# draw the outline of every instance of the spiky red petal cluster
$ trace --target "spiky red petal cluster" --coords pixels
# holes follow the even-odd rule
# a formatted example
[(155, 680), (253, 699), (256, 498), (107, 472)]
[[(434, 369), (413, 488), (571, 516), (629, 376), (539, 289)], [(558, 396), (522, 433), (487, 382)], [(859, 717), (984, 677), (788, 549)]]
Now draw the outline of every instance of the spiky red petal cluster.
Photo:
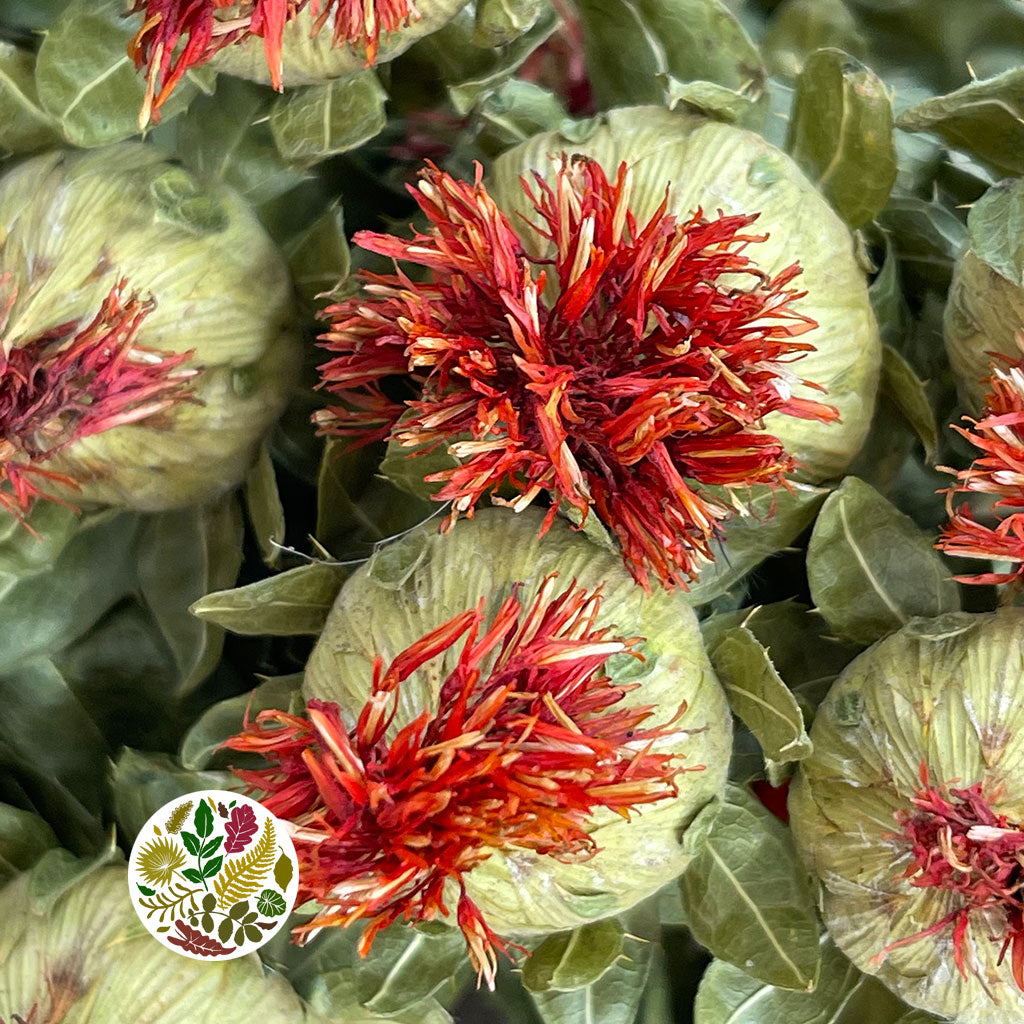
[[(793, 462), (778, 439), (762, 431), (764, 416), (774, 411), (827, 421), (838, 418), (834, 408), (790, 395), (797, 378), (784, 365), (813, 347), (793, 340), (817, 325), (793, 309), (796, 263), (769, 279), (742, 251), (767, 237), (744, 233), (757, 215), (705, 217), (699, 209), (684, 221), (667, 212), (667, 198), (642, 228), (629, 210), (631, 173), (623, 163), (613, 185), (594, 160), (562, 157), (553, 189), (537, 174), (534, 187), (523, 182), (555, 257), (536, 260), (480, 182), (461, 182), (429, 165), (413, 195), (433, 227), (410, 240), (363, 231), (354, 240), (368, 250), (429, 269), (430, 281), (415, 284), (404, 274), (364, 274), (364, 293), (325, 310), (333, 322), (324, 345), (337, 355), (321, 368), (324, 384), (341, 402), (316, 417), (323, 430), (363, 442), (389, 437), (406, 446), (447, 447), (461, 465), (425, 478), (443, 484), (433, 497), (454, 502), (449, 524), (502, 485), (519, 493), (511, 506), (520, 511), (545, 490), (553, 497), (549, 523), (561, 501), (570, 503), (585, 518), (591, 506), (619, 538), (629, 570), (646, 588), (650, 571), (665, 585), (685, 585), (712, 556), (711, 541), (733, 509), (695, 490), (691, 483), (738, 488), (783, 485)], [(390, 398), (381, 385), (395, 375), (406, 375), (422, 394), (403, 404)]]
[(263, 39), (266, 60), (274, 88), (281, 91), (283, 70), (282, 50), (284, 26), (308, 5), (314, 14), (313, 34), (318, 33), (333, 14), (333, 45), (353, 44), (365, 51), (368, 65), (375, 61), (381, 33), (390, 33), (420, 16), (410, 0), (136, 0), (130, 14), (143, 13), (143, 24), (128, 46), (137, 68), (147, 67), (147, 93), (139, 123), (144, 127), (151, 117), (157, 121), (159, 109), (188, 70), (201, 65), (226, 46), (254, 36)]
[[(1018, 581), (1024, 578), (1024, 363), (1002, 356), (1003, 366), (995, 365), (989, 380), (991, 391), (986, 396), (983, 417), (976, 421), (965, 416), (971, 427), (952, 427), (983, 453), (967, 470), (955, 471), (956, 482), (949, 490), (950, 518), (941, 535), (937, 547), (953, 556), (983, 558), (1016, 562), (1016, 567), (1006, 573), (985, 573), (955, 578), (965, 583), (994, 584)], [(1015, 510), (991, 527), (978, 523), (967, 504), (953, 511), (952, 500), (956, 493), (983, 492), (998, 496), (992, 507)]]
[[(127, 281), (123, 279), (113, 286), (93, 320), (84, 327), (77, 321), (62, 324), (29, 341), (3, 342), (2, 333), (16, 297), (12, 295), (0, 316), (0, 483), (8, 483), (10, 491), (0, 490), (0, 506), (22, 519), (37, 498), (49, 498), (44, 489), (47, 481), (75, 488), (76, 482), (41, 465), (72, 442), (112, 428), (152, 417), (188, 396), (188, 381), (197, 371), (181, 367), (192, 353), (173, 354), (146, 349), (135, 344), (137, 333), (156, 303), (127, 292)], [(0, 286), (10, 277), (3, 275)]]
[(1012, 975), (1019, 988), (1024, 989), (1024, 900), (1020, 891), (1024, 885), (1024, 829), (992, 810), (978, 783), (966, 788), (936, 787), (931, 784), (927, 764), (922, 762), (919, 773), (922, 787), (912, 799), (914, 809), (900, 812), (896, 819), (913, 853), (913, 861), (904, 875), (915, 888), (934, 888), (957, 894), (961, 904), (927, 929), (891, 944), (874, 958), (878, 962), (890, 951), (945, 931), (951, 925), (955, 961), (962, 976), (967, 977), (968, 965), (965, 941), (971, 913), (982, 909), (1001, 909), (1004, 919), (999, 965), (1010, 951)]
[[(465, 875), (498, 848), (521, 848), (566, 861), (590, 858), (598, 849), (586, 826), (595, 808), (608, 807), (628, 818), (630, 808), (675, 795), (673, 756), (651, 751), (668, 730), (642, 727), (650, 707), (617, 707), (631, 686), (617, 686), (601, 671), (610, 655), (636, 651), (637, 639), (622, 639), (595, 625), (601, 597), (573, 586), (557, 594), (550, 576), (525, 610), (515, 591), (486, 623), (482, 604), (437, 627), (386, 665), (377, 658), (371, 693), (353, 728), (347, 728), (337, 705), (313, 699), (304, 717), (266, 710), (224, 745), (234, 750), (258, 752), (274, 763), (270, 769), (235, 773), (258, 791), (267, 809), (298, 826), (292, 830), (300, 866), (300, 902), (314, 897), (324, 908), (296, 933), (299, 942), (321, 927), (370, 920), (359, 947), (365, 955), (378, 932), (398, 919), (427, 920), (449, 913), (444, 889), (453, 882), (458, 890), (457, 919), (478, 972), (493, 984), (497, 951), (507, 952), (507, 944), (491, 930), (465, 888)], [(397, 710), (400, 686), (414, 671), (452, 646), (464, 637), (457, 662), (441, 686), (436, 710), (427, 710), (389, 737)]]

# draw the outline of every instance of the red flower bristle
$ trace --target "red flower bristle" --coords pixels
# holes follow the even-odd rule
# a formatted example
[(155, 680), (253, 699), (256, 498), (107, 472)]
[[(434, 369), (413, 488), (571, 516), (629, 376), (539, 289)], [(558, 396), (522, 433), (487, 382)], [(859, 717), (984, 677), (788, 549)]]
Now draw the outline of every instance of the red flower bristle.
[[(637, 653), (638, 639), (624, 639), (595, 624), (601, 597), (573, 585), (557, 594), (552, 575), (525, 609), (515, 588), (489, 622), (484, 619), (483, 602), (431, 631), (385, 666), (381, 658), (375, 662), (371, 694), (350, 728), (336, 704), (312, 699), (304, 716), (264, 710), (224, 746), (263, 755), (273, 766), (260, 771), (235, 770), (274, 815), (290, 820), (300, 866), (299, 903), (314, 898), (323, 908), (294, 934), (300, 943), (324, 926), (369, 921), (358, 948), (365, 956), (377, 933), (399, 919), (421, 921), (451, 914), (445, 900), (445, 883), (454, 882), (459, 892), (456, 918), (478, 973), (493, 986), (497, 952), (508, 953), (509, 945), (491, 930), (465, 887), (465, 875), (498, 848), (525, 849), (563, 861), (587, 860), (598, 848), (586, 827), (594, 810), (603, 806), (628, 818), (631, 808), (676, 795), (674, 756), (653, 751), (670, 729), (644, 727), (652, 708), (620, 706), (623, 696), (635, 686), (615, 685), (603, 670), (612, 654)], [(401, 685), (415, 670), (462, 641), (461, 652), (440, 688), (437, 706), (393, 731)]]
[(314, 36), (334, 16), (333, 45), (351, 44), (365, 51), (367, 66), (375, 62), (381, 34), (388, 34), (420, 17), (411, 0), (136, 0), (129, 14), (143, 14), (143, 24), (129, 44), (128, 52), (139, 69), (146, 68), (147, 90), (139, 125), (159, 120), (159, 109), (189, 69), (200, 66), (225, 47), (254, 36), (262, 39), (273, 88), (283, 89), (283, 34), (285, 25), (307, 6), (312, 10)]
[[(972, 492), (996, 495), (992, 509), (1024, 510), (1024, 362), (1001, 355), (1001, 365), (995, 364), (988, 382), (991, 390), (986, 396), (984, 412), (980, 420), (964, 417), (971, 427), (952, 426), (983, 454), (967, 469), (958, 471), (944, 467), (940, 468), (955, 475), (956, 481), (948, 490), (949, 521), (943, 530), (936, 547), (952, 556), (1003, 560), (1018, 563), (1010, 572), (986, 573), (956, 577), (960, 582), (978, 584), (1019, 583), (1024, 576), (1024, 511), (1012, 511), (991, 527), (978, 522), (966, 503), (954, 511), (952, 505), (955, 494)], [(1018, 339), (1023, 348), (1024, 339)]]
[(1024, 882), (1024, 828), (992, 810), (979, 782), (967, 788), (933, 787), (926, 762), (922, 762), (919, 772), (921, 788), (912, 799), (913, 809), (899, 812), (896, 818), (901, 830), (898, 836), (908, 842), (914, 859), (903, 875), (915, 888), (933, 888), (956, 894), (959, 906), (925, 929), (891, 944), (874, 957), (873, 962), (879, 962), (891, 951), (952, 929), (954, 961), (963, 978), (968, 976), (967, 931), (971, 914), (981, 910), (997, 909), (1003, 913), (1004, 929), (994, 939), (1002, 942), (998, 964), (1010, 953), (1012, 975), (1018, 987), (1024, 990), (1024, 902), (1020, 893)]
[[(564, 501), (585, 519), (591, 507), (619, 539), (629, 571), (647, 588), (651, 574), (665, 586), (686, 586), (712, 556), (711, 543), (736, 503), (713, 500), (699, 485), (783, 487), (794, 462), (777, 438), (763, 431), (763, 418), (772, 411), (830, 422), (839, 416), (834, 408), (790, 395), (798, 380), (784, 365), (813, 347), (793, 339), (817, 326), (791, 306), (801, 295), (789, 287), (800, 271), (796, 263), (769, 279), (743, 251), (766, 237), (745, 233), (757, 215), (677, 218), (667, 212), (667, 198), (643, 227), (630, 212), (631, 173), (623, 163), (613, 184), (592, 159), (562, 157), (553, 189), (538, 175), (523, 186), (537, 214), (536, 230), (553, 244), (551, 260), (530, 258), (525, 242), (480, 183), (459, 182), (430, 164), (413, 194), (432, 227), (410, 240), (363, 231), (354, 240), (372, 252), (428, 269), (429, 281), (416, 284), (403, 272), (363, 275), (364, 292), (325, 310), (333, 325), (322, 341), (336, 356), (321, 367), (323, 383), (339, 402), (316, 416), (322, 430), (360, 444), (387, 438), (424, 451), (446, 446), (460, 465), (425, 478), (441, 485), (433, 497), (453, 504), (447, 525), (504, 486), (518, 496), (494, 500), (520, 511), (544, 491), (552, 497), (548, 523)], [(420, 395), (403, 403), (391, 397), (382, 385), (395, 376), (404, 376)]]
[[(92, 321), (83, 327), (78, 321), (63, 323), (28, 341), (3, 339), (3, 333), (16, 298), (14, 293), (0, 312), (0, 431), (0, 483), (9, 484), (9, 490), (0, 490), (0, 505), (23, 521), (37, 499), (61, 500), (45, 492), (47, 482), (75, 488), (75, 480), (45, 468), (46, 461), (75, 441), (121, 425), (148, 419), (190, 396), (188, 381), (198, 371), (182, 367), (192, 355), (161, 352), (139, 346), (134, 341), (143, 322), (155, 306), (154, 301), (129, 292), (124, 278), (115, 284)], [(10, 280), (10, 275), (2, 275), (0, 285)]]

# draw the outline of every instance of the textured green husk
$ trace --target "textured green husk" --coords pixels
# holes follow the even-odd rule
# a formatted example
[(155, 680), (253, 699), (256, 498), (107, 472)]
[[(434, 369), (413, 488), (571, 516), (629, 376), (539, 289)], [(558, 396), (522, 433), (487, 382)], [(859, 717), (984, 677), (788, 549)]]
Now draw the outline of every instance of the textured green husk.
[(192, 175), (146, 144), (126, 143), (86, 152), (53, 152), (21, 162), (0, 181), (0, 272), (9, 271), (19, 292), (4, 335), (13, 346), (66, 321), (91, 321), (117, 278), (127, 276), (130, 287), (155, 298), (158, 304), (139, 332), (138, 345), (174, 352), (194, 350), (192, 365), (203, 368), (193, 387), (198, 402), (181, 402), (157, 420), (116, 428), (74, 443), (46, 464), (82, 483), (68, 496), (77, 503), (101, 503), (154, 511), (210, 500), (240, 482), (255, 457), (259, 440), (277, 417), (290, 393), (298, 360), (298, 336), (292, 287), (285, 263), (250, 209), (227, 187)]
[(972, 413), (980, 412), (988, 389), (984, 382), (991, 372), (992, 353), (1002, 353), (1016, 360), (1021, 358), (1021, 346), (1015, 338), (1024, 335), (1024, 179), (1009, 179), (991, 187), (973, 207), (968, 217), (968, 240), (966, 249), (957, 261), (946, 305), (943, 327), (947, 353), (965, 404)]
[[(94, 868), (67, 887), (44, 884), (59, 858), (70, 859), (64, 851), (53, 851), (32, 871), (20, 875), (0, 892), (0, 919), (5, 923), (0, 938), (0, 1019), (52, 1020), (67, 1024), (101, 1024), (130, 1020), (135, 1024), (187, 1024), (216, 1020), (220, 1024), (247, 1024), (255, 1018), (267, 1024), (313, 1024), (324, 1019), (306, 1009), (282, 976), (265, 973), (256, 955), (228, 961), (210, 962), (187, 959), (163, 947), (147, 933), (130, 903), (128, 871), (123, 864)], [(53, 1017), (55, 1004), (66, 1011)]]
[[(658, 706), (650, 722), (665, 724), (685, 700), (688, 707), (662, 749), (678, 751), (683, 766), (705, 765), (704, 770), (678, 775), (679, 797), (642, 808), (629, 822), (609, 811), (594, 815), (591, 830), (601, 850), (588, 862), (568, 864), (521, 849), (497, 852), (466, 876), (467, 888), (494, 929), (503, 934), (543, 934), (616, 914), (645, 898), (683, 871), (690, 858), (680, 844), (681, 833), (700, 809), (723, 790), (731, 740), (731, 722), (725, 699), (702, 647), (696, 619), (682, 595), (658, 591), (645, 595), (623, 568), (618, 554), (558, 519), (543, 540), (537, 537), (544, 515), (531, 509), (518, 514), (491, 508), (462, 523), (449, 535), (440, 534), (430, 523), (380, 551), (344, 585), (306, 669), (303, 696), (337, 701), (352, 720), (367, 698), (374, 659), (378, 654), (388, 661), (427, 632), (486, 597), (490, 615), (516, 582), (523, 582), (522, 600), (527, 605), (543, 579), (554, 570), (565, 587), (574, 579), (588, 590), (604, 584), (600, 624), (611, 624), (619, 635), (646, 637), (643, 665), (628, 657), (608, 663), (612, 678), (643, 683), (624, 699), (634, 704)], [(437, 689), (454, 660), (451, 652), (420, 669), (401, 687), (396, 729), (436, 702)]]
[[(520, 214), (531, 220), (531, 209), (518, 179), (536, 171), (550, 181), (553, 177), (552, 157), (562, 152), (587, 154), (597, 160), (611, 177), (624, 160), (635, 170), (630, 206), (641, 226), (654, 212), (669, 188), (669, 210), (684, 215), (700, 206), (706, 215), (759, 213), (752, 231), (769, 233), (768, 241), (750, 246), (746, 253), (766, 272), (773, 275), (798, 260), (804, 270), (794, 285), (809, 294), (796, 307), (820, 325), (803, 339), (817, 348), (791, 366), (798, 375), (827, 388), (827, 395), (799, 386), (795, 394), (831, 403), (841, 411), (840, 424), (799, 420), (775, 412), (765, 419), (765, 429), (777, 435), (801, 463), (800, 478), (816, 482), (841, 474), (860, 447), (870, 425), (882, 354), (875, 320), (870, 306), (864, 273), (855, 258), (852, 235), (791, 159), (755, 133), (701, 117), (650, 106), (614, 109), (576, 127), (571, 134), (544, 132), (498, 157), (487, 184), (499, 205), (521, 226)], [(536, 235), (526, 235), (539, 251), (543, 243)]]
[[(366, 66), (366, 55), (358, 47), (347, 45), (336, 46), (332, 44), (333, 20), (329, 20), (316, 36), (312, 31), (314, 18), (311, 8), (307, 6), (285, 29), (282, 51), (284, 72), (283, 83), (286, 88), (316, 84), (358, 73)], [(467, 4), (467, 0), (421, 0), (415, 5), (422, 17), (388, 36), (382, 33), (375, 64), (383, 64), (398, 56), (418, 40), (440, 28)], [(271, 83), (262, 40), (254, 37), (226, 48), (212, 59), (210, 66), (215, 70), (267, 85)]]
[(892, 943), (935, 924), (959, 905), (955, 897), (937, 890), (914, 888), (902, 875), (912, 860), (907, 843), (896, 837), (895, 813), (910, 808), (910, 797), (920, 788), (919, 765), (926, 760), (933, 786), (951, 782), (964, 788), (979, 781), (993, 808), (1015, 822), (1024, 821), (1024, 699), (1024, 609), (1010, 608), (984, 615), (952, 613), (933, 619), (914, 619), (899, 632), (876, 644), (846, 668), (820, 707), (811, 730), (814, 753), (801, 764), (790, 797), (791, 822), (801, 856), (820, 879), (823, 916), (836, 944), (863, 970), (876, 976), (909, 1004), (970, 1024), (1017, 1019), (1024, 1013), (1024, 994), (1015, 986), (1008, 962), (996, 967), (1003, 921), (1000, 912), (971, 913), (966, 945), (977, 966), (963, 979), (953, 963), (952, 925), (941, 933), (890, 952), (877, 964), (871, 959)]

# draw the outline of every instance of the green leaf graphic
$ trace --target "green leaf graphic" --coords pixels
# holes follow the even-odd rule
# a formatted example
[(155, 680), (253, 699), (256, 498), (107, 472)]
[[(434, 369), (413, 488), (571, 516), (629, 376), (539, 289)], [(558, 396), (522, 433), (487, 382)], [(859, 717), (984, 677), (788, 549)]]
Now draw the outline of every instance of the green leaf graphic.
[(223, 840), (223, 836), (217, 836), (207, 842), (200, 851), (199, 856), (205, 858), (213, 855), (219, 848)]
[(204, 877), (195, 869), (189, 868), (183, 870), (182, 874), (190, 881), (197, 883), (202, 883)]
[(213, 826), (213, 814), (211, 809), (205, 801), (201, 801), (196, 809), (194, 817), (194, 826), (199, 837), (206, 838), (211, 834)]
[(152, 896), (156, 894), (156, 890), (148, 888), (147, 887), (137, 883), (137, 887), (142, 894), (148, 896)]
[(283, 914), (287, 911), (287, 905), (283, 897), (279, 893), (272, 889), (265, 889), (259, 896), (257, 902), (257, 908), (260, 914), (269, 917), (279, 916)]
[(198, 856), (201, 846), (198, 837), (191, 833), (182, 831), (181, 836), (182, 840), (187, 850), (194, 856)]
[(217, 856), (205, 864), (202, 869), (202, 876), (205, 878), (211, 878), (218, 874), (223, 863), (223, 856)]

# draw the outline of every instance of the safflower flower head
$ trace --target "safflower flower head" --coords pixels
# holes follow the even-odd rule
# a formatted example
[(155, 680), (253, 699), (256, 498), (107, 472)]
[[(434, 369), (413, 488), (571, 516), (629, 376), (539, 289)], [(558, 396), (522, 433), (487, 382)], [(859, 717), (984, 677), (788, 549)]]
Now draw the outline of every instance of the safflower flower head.
[[(159, 352), (136, 345), (137, 332), (155, 303), (129, 291), (126, 278), (115, 283), (91, 322), (65, 322), (33, 338), (7, 342), (3, 330), (17, 295), (13, 286), (7, 303), (0, 302), (0, 482), (9, 486), (0, 492), (0, 506), (23, 521), (38, 498), (64, 499), (46, 492), (48, 481), (75, 490), (78, 485), (73, 478), (45, 467), (50, 458), (75, 441), (118, 426), (153, 418), (190, 395), (189, 381), (197, 371), (186, 366), (192, 354)], [(11, 285), (11, 275), (0, 275), (0, 292)]]
[(695, 618), (681, 595), (658, 591), (646, 598), (623, 569), (616, 554), (558, 520), (544, 539), (536, 536), (542, 515), (531, 509), (519, 517), (490, 508), (449, 536), (426, 525), (378, 552), (343, 587), (305, 671), (303, 714), (264, 711), (226, 746), (265, 755), (267, 769), (236, 772), (275, 814), (288, 821), (299, 858), (300, 900), (315, 898), (318, 912), (294, 934), (301, 943), (326, 926), (367, 922), (359, 948), (365, 954), (380, 930), (397, 921), (447, 920), (461, 928), (480, 978), (492, 983), (499, 953), (511, 953), (517, 937), (548, 934), (626, 910), (681, 873), (692, 855), (680, 842), (684, 830), (699, 809), (723, 790), (729, 757), (730, 715), (701, 643)]
[(282, 51), (285, 26), (308, 6), (312, 14), (311, 32), (316, 36), (329, 22), (333, 45), (340, 47), (348, 44), (364, 52), (367, 66), (375, 62), (382, 32), (387, 35), (420, 16), (411, 0), (136, 0), (130, 13), (142, 15), (143, 23), (129, 45), (129, 54), (139, 69), (146, 69), (147, 90), (140, 118), (140, 127), (159, 118), (159, 109), (189, 69), (204, 64), (224, 48), (253, 37), (261, 39), (271, 83), (279, 92), (283, 87), (284, 64)]
[[(788, 365), (813, 346), (797, 339), (817, 326), (798, 309), (797, 262), (770, 277), (758, 268), (752, 251), (766, 237), (750, 231), (757, 214), (706, 216), (700, 208), (683, 218), (667, 212), (667, 195), (648, 220), (640, 224), (630, 209), (633, 174), (624, 161), (611, 181), (595, 160), (561, 155), (553, 185), (538, 174), (520, 181), (536, 218), (531, 227), (552, 245), (551, 257), (531, 256), (525, 235), (496, 204), (483, 184), (479, 166), (474, 183), (459, 181), (429, 163), (412, 193), (431, 227), (410, 239), (358, 231), (356, 244), (397, 261), (395, 274), (363, 274), (364, 292), (326, 309), (332, 327), (322, 340), (334, 357), (321, 367), (323, 384), (337, 401), (315, 418), (323, 431), (361, 444), (387, 438), (419, 454), (445, 447), (457, 464), (426, 476), (436, 500), (453, 502), (447, 526), (472, 512), (485, 495), (520, 512), (545, 492), (551, 498), (545, 529), (564, 502), (585, 522), (592, 509), (619, 540), (625, 563), (639, 583), (686, 586), (712, 556), (711, 543), (738, 503), (710, 496), (701, 485), (719, 485), (729, 494), (757, 485), (784, 486), (795, 461), (762, 422), (772, 412), (829, 422), (838, 418), (835, 408), (791, 393), (802, 381)], [(391, 397), (385, 382), (404, 375), (419, 394), (403, 403)], [(431, 273), (426, 283), (414, 283), (398, 263), (416, 264)]]
[[(936, 546), (947, 554), (958, 557), (986, 558), (1014, 563), (1007, 571), (958, 576), (961, 582), (979, 584), (1019, 583), (1024, 575), (1024, 362), (1000, 355), (988, 379), (989, 388), (981, 418), (964, 417), (969, 427), (952, 426), (982, 453), (966, 470), (945, 469), (957, 478), (948, 491), (949, 518)], [(977, 493), (995, 495), (992, 510), (1012, 509), (992, 527), (979, 522), (966, 503), (954, 510), (953, 503), (957, 493)], [(1024, 335), (1017, 334), (1018, 345), (1024, 350)]]
[(907, 1003), (961, 1024), (1018, 1019), (1024, 1011), (1024, 807), (1020, 766), (1024, 609), (1006, 608), (992, 614), (951, 613), (934, 619), (915, 619), (856, 658), (839, 677), (819, 709), (811, 730), (814, 752), (800, 766), (789, 795), (790, 821), (800, 854), (820, 880), (822, 916), (834, 940), (859, 968), (876, 976)]

